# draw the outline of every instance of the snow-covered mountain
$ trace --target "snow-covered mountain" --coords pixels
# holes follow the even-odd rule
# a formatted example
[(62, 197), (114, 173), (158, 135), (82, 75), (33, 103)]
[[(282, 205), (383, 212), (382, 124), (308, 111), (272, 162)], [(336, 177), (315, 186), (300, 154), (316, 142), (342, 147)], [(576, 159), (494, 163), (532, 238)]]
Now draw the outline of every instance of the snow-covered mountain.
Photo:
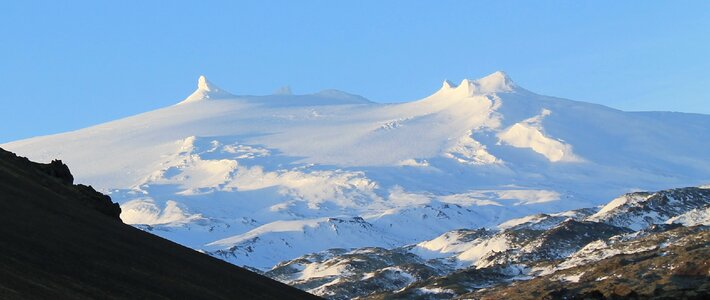
[(372, 103), (363, 97), (333, 90), (306, 95), (293, 95), (287, 92), (264, 96), (237, 96), (223, 90), (200, 76), (197, 91), (176, 105), (76, 131), (8, 143), (1, 146), (36, 161), (64, 160), (74, 171), (78, 182), (91, 184), (122, 205), (122, 220), (187, 246), (205, 251), (234, 263), (267, 270), (279, 262), (330, 248), (394, 247), (426, 241), (454, 229), (493, 226), (513, 218), (599, 205), (620, 194), (637, 190), (656, 190), (679, 186), (696, 186), (710, 181), (710, 116), (667, 112), (625, 112), (598, 105), (539, 95), (520, 87), (501, 71), (477, 80), (463, 80), (458, 86), (446, 81), (439, 90), (422, 100), (393, 104)]

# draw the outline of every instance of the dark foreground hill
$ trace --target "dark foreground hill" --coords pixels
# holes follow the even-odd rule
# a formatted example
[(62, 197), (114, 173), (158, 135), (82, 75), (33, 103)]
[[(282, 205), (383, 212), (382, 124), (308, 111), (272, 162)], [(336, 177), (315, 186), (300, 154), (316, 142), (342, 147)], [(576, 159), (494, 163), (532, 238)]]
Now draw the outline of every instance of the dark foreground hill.
[(119, 218), (120, 208), (107, 197), (86, 186), (73, 184), (73, 178), (66, 165), (58, 161), (47, 164), (38, 164), (0, 149), (0, 299), (264, 299), (316, 299), (312, 295), (134, 228), (122, 223)]

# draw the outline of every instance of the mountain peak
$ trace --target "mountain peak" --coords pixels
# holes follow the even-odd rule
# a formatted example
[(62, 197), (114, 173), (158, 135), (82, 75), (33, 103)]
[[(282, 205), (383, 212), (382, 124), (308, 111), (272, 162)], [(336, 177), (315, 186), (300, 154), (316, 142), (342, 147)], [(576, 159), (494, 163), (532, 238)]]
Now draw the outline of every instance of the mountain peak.
[(471, 94), (483, 94), (501, 92), (511, 92), (515, 89), (516, 85), (504, 71), (497, 71), (493, 73), (476, 80), (464, 79), (458, 88), (464, 87), (468, 89)]
[(200, 76), (198, 79), (198, 90), (210, 91), (213, 87), (212, 83), (208, 81), (204, 75), (200, 75)]
[(492, 73), (479, 79), (480, 80), (496, 80), (500, 81), (501, 80), (505, 80), (509, 81), (510, 79), (510, 77), (504, 71), (500, 71), (500, 70)]
[(453, 84), (450, 80), (445, 80), (440, 91), (438, 92), (444, 92), (449, 93), (453, 92), (462, 96), (469, 96), (494, 93), (501, 93), (512, 92), (518, 87), (510, 78), (507, 74), (502, 71), (497, 71), (479, 79), (465, 79), (458, 85)]
[(202, 74), (198, 79), (197, 89), (189, 96), (178, 104), (182, 104), (186, 103), (206, 100), (211, 99), (228, 98), (233, 97), (233, 95), (223, 90), (212, 83)]
[(449, 80), (444, 80), (444, 81), (442, 85), (442, 89), (452, 89), (457, 87), (458, 86), (451, 81)]

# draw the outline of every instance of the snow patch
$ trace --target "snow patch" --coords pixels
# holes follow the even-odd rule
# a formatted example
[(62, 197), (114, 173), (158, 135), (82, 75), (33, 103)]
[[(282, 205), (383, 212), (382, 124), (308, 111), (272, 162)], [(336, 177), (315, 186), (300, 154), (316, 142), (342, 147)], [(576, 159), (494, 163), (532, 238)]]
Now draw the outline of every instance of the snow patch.
[(671, 224), (675, 223), (677, 224), (681, 224), (685, 226), (692, 226), (701, 225), (710, 226), (710, 206), (708, 207), (698, 209), (697, 208), (682, 214), (678, 216), (673, 217), (666, 221), (667, 224)]
[(636, 203), (640, 202), (645, 201), (650, 197), (650, 195), (642, 196), (632, 194), (628, 194), (620, 197), (615, 198), (606, 205), (595, 214), (590, 216), (590, 220), (595, 220), (603, 217), (612, 212), (618, 208), (628, 204)]
[(314, 278), (333, 276), (346, 276), (352, 273), (348, 268), (349, 267), (345, 263), (341, 261), (335, 264), (322, 263), (324, 264), (316, 263), (308, 264), (299, 275), (298, 280), (306, 280)]
[(534, 204), (550, 202), (560, 200), (560, 195), (558, 192), (549, 190), (502, 190), (496, 192), (500, 199), (518, 200), (520, 204)]
[(423, 258), (428, 259), (448, 257), (461, 253), (485, 241), (488, 236), (485, 236), (468, 241), (464, 239), (465, 234), (470, 234), (470, 232), (464, 231), (452, 231), (443, 234), (436, 238), (428, 241), (422, 242), (418, 244), (409, 251)]
[(583, 272), (581, 273), (569, 275), (564, 275), (558, 276), (552, 279), (555, 280), (561, 281), (563, 282), (578, 283), (580, 279), (584, 274), (586, 272)]
[(469, 263), (478, 267), (483, 267), (476, 264), (480, 259), (490, 253), (495, 252), (503, 252), (511, 248), (510, 242), (507, 236), (503, 235), (497, 235), (492, 238), (484, 240), (458, 255), (457, 257), (460, 261)]
[(464, 164), (476, 165), (497, 164), (503, 163), (502, 161), (489, 153), (484, 145), (473, 139), (471, 129), (466, 134), (458, 139), (454, 145), (445, 152), (445, 156)]
[(560, 140), (549, 137), (545, 134), (542, 124), (543, 119), (551, 114), (551, 110), (543, 109), (541, 113), (536, 116), (515, 124), (497, 135), (500, 142), (519, 148), (528, 148), (542, 155), (552, 162), (580, 162), (584, 160), (572, 152), (572, 145), (567, 144)]
[(378, 126), (378, 130), (390, 130), (398, 128), (404, 126), (404, 123), (412, 119), (411, 117), (406, 117), (408, 118), (398, 118), (398, 119), (385, 122)]
[(201, 214), (191, 214), (178, 203), (169, 199), (162, 210), (152, 199), (136, 199), (122, 204), (120, 218), (127, 224), (159, 225), (164, 224), (178, 225), (188, 223), (202, 218)]
[(430, 165), (428, 161), (426, 160), (407, 159), (405, 160), (400, 161), (399, 165), (402, 166), (421, 167), (429, 167)]
[(447, 294), (456, 295), (456, 294), (453, 290), (449, 289), (442, 288), (436, 287), (431, 288), (425, 287), (420, 287), (422, 288), (417, 288), (417, 293), (421, 295), (434, 294)]
[(512, 219), (502, 223), (497, 226), (498, 229), (504, 230), (510, 228), (515, 227), (522, 224), (529, 223), (537, 223), (548, 217), (545, 215), (529, 215), (531, 216), (527, 216), (520, 218)]

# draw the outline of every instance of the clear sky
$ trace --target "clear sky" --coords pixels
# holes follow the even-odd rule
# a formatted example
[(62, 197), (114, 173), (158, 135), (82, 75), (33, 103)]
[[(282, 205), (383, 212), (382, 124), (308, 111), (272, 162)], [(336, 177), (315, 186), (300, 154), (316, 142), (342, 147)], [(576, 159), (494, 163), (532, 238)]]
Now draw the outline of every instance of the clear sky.
[(413, 101), (433, 93), (445, 79), (477, 78), (502, 69), (519, 85), (541, 94), (598, 103), (625, 110), (667, 110), (710, 114), (710, 1), (284, 1), (27, 1), (2, 1), (0, 13), (0, 142), (72, 130), (167, 106), (182, 100), (194, 90), (198, 76), (203, 74), (220, 87), (235, 94), (267, 94), (287, 84), (298, 94), (334, 88), (357, 94), (379, 102)]

